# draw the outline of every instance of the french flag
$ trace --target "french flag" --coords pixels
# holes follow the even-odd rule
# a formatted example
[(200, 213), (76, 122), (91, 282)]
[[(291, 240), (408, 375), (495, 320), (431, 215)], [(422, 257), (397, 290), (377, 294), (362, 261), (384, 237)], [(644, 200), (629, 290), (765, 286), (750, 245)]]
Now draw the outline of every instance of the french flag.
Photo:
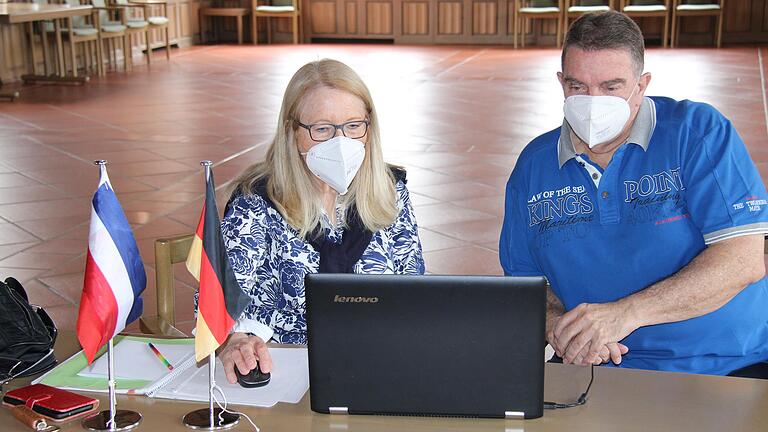
[(143, 303), (140, 295), (146, 286), (146, 273), (132, 231), (109, 181), (105, 164), (100, 164), (100, 183), (92, 199), (92, 205), (89, 240), (83, 290), (80, 303), (77, 325), (77, 333), (78, 339), (90, 364), (100, 348), (129, 324), (140, 316), (143, 310)]

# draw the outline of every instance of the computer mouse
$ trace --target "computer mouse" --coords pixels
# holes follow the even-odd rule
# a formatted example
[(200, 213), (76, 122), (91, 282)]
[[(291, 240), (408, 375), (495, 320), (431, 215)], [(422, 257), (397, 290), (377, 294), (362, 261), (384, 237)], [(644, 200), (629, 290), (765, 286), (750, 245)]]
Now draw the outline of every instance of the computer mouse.
[(238, 368), (235, 366), (235, 371), (237, 378), (238, 382), (242, 387), (249, 388), (261, 387), (267, 385), (270, 381), (271, 377), (270, 373), (264, 373), (260, 371), (258, 363), (257, 363), (256, 367), (247, 374), (241, 374)]

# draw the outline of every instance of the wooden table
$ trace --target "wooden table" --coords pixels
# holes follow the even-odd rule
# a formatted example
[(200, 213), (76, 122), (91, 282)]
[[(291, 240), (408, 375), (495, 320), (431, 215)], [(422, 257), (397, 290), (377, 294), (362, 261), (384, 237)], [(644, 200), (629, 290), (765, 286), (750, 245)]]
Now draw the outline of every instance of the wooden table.
[[(581, 407), (545, 412), (544, 417), (533, 420), (520, 420), (332, 415), (314, 413), (310, 410), (308, 394), (297, 404), (279, 404), (272, 408), (234, 407), (247, 413), (263, 431), (275, 432), (366, 431), (370, 432), (389, 431), (471, 431), (526, 432), (549, 431), (589, 432), (706, 431), (751, 432), (768, 431), (768, 381), (750, 379), (604, 368), (596, 368), (595, 381), (587, 404)], [(140, 411), (144, 416), (139, 431), (189, 431), (181, 423), (181, 417), (189, 411), (207, 406), (205, 404), (122, 395), (118, 399), (118, 408)], [(562, 402), (571, 401), (583, 392), (589, 377), (589, 369), (569, 365), (547, 364), (545, 394), (547, 400)], [(73, 332), (62, 332), (56, 347), (57, 358), (62, 361), (78, 350)], [(0, 431), (28, 431), (5, 409), (0, 409)], [(246, 421), (242, 419), (233, 431), (251, 431)], [(101, 407), (109, 407), (106, 394), (92, 394), (101, 400)], [(82, 430), (78, 424), (69, 424), (64, 430)], [(7, 386), (13, 388), (22, 385), (24, 380), (16, 380)], [(408, 364), (396, 359), (395, 364)]]
[[(64, 51), (61, 34), (61, 26), (59, 20), (65, 19), (70, 36), (73, 30), (72, 17), (89, 15), (92, 9), (91, 5), (72, 6), (64, 4), (1, 3), (0, 4), (0, 24), (6, 25), (21, 24), (26, 24), (29, 37), (29, 47), (27, 56), (28, 74), (22, 76), (23, 82), (83, 83), (89, 81), (87, 76), (78, 76), (75, 58), (74, 44), (70, 44), (71, 56), (73, 60), (72, 76), (68, 76), (64, 63)], [(55, 31), (57, 65), (55, 74), (48, 74), (47, 55), (47, 35), (45, 29), (41, 29), (41, 33), (44, 61), (44, 75), (37, 75), (35, 64), (33, 23), (53, 19)], [(0, 97), (10, 98), (12, 100), (18, 97), (18, 92), (4, 94), (0, 93)]]

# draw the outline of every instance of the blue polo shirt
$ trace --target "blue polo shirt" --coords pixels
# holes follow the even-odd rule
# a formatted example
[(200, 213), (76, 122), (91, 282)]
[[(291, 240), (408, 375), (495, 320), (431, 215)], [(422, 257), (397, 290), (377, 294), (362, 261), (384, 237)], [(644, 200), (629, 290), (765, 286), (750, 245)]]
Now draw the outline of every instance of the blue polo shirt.
[[(653, 97), (644, 99), (626, 144), (619, 147), (605, 170), (573, 150), (568, 123), (533, 140), (522, 152), (507, 184), (504, 222), (500, 240), (500, 259), (506, 275), (545, 275), (567, 311), (582, 303), (604, 303), (621, 299), (677, 272), (709, 245), (736, 236), (768, 233), (768, 193), (742, 141), (731, 124), (722, 114), (707, 104)], [(768, 360), (768, 286), (765, 278), (749, 286), (717, 311), (685, 321), (641, 327), (621, 341), (630, 348), (620, 367), (725, 375), (741, 367)]]

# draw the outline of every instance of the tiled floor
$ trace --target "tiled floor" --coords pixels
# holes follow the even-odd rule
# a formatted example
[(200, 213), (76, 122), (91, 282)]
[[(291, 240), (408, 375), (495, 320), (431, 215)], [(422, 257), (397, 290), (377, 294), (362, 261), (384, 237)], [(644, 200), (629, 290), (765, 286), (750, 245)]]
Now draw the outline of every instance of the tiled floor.
[[(62, 328), (73, 328), (82, 284), (91, 197), (99, 175), (91, 160), (108, 159), (111, 179), (135, 231), (150, 282), (145, 298), (147, 313), (154, 313), (153, 239), (192, 231), (199, 216), (203, 189), (200, 159), (213, 159), (222, 204), (226, 183), (245, 167), (261, 158), (272, 135), (283, 90), (293, 72), (305, 62), (326, 57), (341, 59), (358, 71), (370, 87), (382, 120), (386, 159), (406, 166), (429, 271), (435, 273), (472, 274), (499, 274), (497, 238), (502, 217), (504, 184), (522, 147), (533, 137), (561, 123), (562, 95), (554, 74), (559, 70), (559, 52), (551, 49), (512, 50), (504, 48), (335, 45), (295, 46), (210, 46), (175, 51), (170, 63), (158, 62), (149, 70), (141, 65), (131, 74), (114, 73), (81, 87), (26, 87), (20, 101), (0, 104), (0, 277), (13, 276), (23, 281), (33, 301), (47, 307)], [(654, 74), (649, 94), (711, 102), (735, 122), (764, 178), (768, 179), (768, 113), (765, 102), (768, 49), (746, 47), (717, 50), (703, 49), (649, 50), (646, 69)], [(191, 327), (193, 281), (181, 267), (177, 272), (177, 312), (186, 330)]]

